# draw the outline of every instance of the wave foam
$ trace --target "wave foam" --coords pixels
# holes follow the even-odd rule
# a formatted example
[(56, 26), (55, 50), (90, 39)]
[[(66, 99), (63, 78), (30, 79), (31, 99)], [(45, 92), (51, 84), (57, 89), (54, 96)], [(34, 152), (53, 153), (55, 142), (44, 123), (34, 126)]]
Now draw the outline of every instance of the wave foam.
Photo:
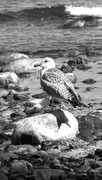
[(80, 6), (78, 7), (70, 5), (71, 6), (65, 6), (65, 11), (71, 14), (71, 15), (78, 16), (84, 15), (93, 16), (102, 17), (102, 7), (86, 7)]

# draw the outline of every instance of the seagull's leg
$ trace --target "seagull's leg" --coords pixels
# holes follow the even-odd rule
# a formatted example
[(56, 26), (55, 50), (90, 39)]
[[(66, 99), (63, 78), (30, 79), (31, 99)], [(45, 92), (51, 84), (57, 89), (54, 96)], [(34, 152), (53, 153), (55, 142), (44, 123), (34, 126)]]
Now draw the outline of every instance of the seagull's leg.
[(53, 112), (54, 108), (54, 98), (52, 96), (52, 107), (51, 109)]
[(62, 101), (60, 99), (60, 111), (62, 108)]

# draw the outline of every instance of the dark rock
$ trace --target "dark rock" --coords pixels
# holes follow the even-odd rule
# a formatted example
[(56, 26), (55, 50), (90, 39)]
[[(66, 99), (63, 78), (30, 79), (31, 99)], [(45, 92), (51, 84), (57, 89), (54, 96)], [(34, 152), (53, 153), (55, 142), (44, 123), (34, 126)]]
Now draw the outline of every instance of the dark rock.
[(98, 72), (98, 74), (102, 74), (102, 72)]
[(19, 94), (17, 93), (13, 90), (9, 91), (9, 93), (7, 95), (3, 96), (4, 99), (8, 101), (17, 100), (19, 100), (24, 101), (29, 99), (28, 95), (24, 94)]
[(82, 70), (87, 70), (92, 68), (92, 67), (85, 65), (79, 65), (78, 64), (77, 69)]
[(26, 116), (26, 115), (23, 111), (19, 109), (19, 110), (14, 111), (16, 112), (11, 113), (11, 117), (12, 121), (17, 121), (19, 119), (25, 118)]
[(30, 145), (26, 144), (27, 145), (10, 145), (6, 150), (7, 152), (11, 152), (16, 154), (19, 155), (23, 156), (32, 155), (32, 156), (36, 154), (37, 152), (37, 146), (36, 148)]
[(86, 90), (84, 91), (91, 91), (96, 89), (96, 87), (90, 86), (91, 87), (86, 87)]
[(0, 180), (9, 180), (7, 176), (5, 174), (1, 173), (0, 174)]
[(60, 69), (62, 72), (67, 73), (71, 73), (74, 69), (75, 68), (67, 65), (62, 65)]
[(10, 177), (11, 179), (13, 175), (13, 179), (15, 175), (15, 177), (18, 175), (24, 175), (24, 176), (28, 175), (33, 174), (33, 165), (30, 163), (24, 160), (14, 160), (11, 162), (10, 169)]
[(96, 83), (96, 80), (92, 79), (87, 79), (81, 82), (84, 82), (82, 83), (88, 84), (92, 84)]
[(86, 56), (84, 55), (80, 55), (78, 56), (77, 56), (73, 59), (68, 61), (68, 65), (71, 66), (75, 66), (83, 64), (87, 64), (88, 62), (88, 60)]
[(97, 114), (95, 115), (94, 113), (88, 113), (88, 114), (80, 116), (81, 117), (77, 117), (79, 124), (79, 129), (81, 138), (85, 140), (90, 141), (96, 137), (99, 136), (99, 133), (102, 133), (102, 119), (99, 114), (98, 116)]

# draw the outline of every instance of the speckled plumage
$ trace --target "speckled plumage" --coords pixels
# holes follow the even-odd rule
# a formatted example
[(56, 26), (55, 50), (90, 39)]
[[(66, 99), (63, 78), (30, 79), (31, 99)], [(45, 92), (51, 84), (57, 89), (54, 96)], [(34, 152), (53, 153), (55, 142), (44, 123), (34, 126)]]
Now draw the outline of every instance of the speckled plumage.
[(78, 98), (73, 85), (66, 77), (63, 72), (58, 69), (54, 68), (50, 68), (52, 69), (47, 70), (43, 75), (41, 78), (41, 85), (46, 92), (51, 96), (55, 98), (61, 99), (67, 101), (72, 98), (71, 97), (71, 96), (75, 96), (77, 100), (77, 98)]
[(79, 98), (75, 90), (74, 86), (64, 73), (60, 70), (56, 68), (55, 67), (55, 63), (53, 59), (49, 58), (44, 58), (41, 62), (41, 64), (39, 64), (42, 68), (40, 76), (40, 79), (41, 85), (44, 91), (46, 91), (48, 95), (52, 96), (53, 100), (54, 98), (56, 99), (60, 99), (62, 102), (62, 100), (68, 102), (72, 103), (75, 107), (77, 104), (78, 106), (83, 105), (84, 105), (84, 104), (80, 102)]

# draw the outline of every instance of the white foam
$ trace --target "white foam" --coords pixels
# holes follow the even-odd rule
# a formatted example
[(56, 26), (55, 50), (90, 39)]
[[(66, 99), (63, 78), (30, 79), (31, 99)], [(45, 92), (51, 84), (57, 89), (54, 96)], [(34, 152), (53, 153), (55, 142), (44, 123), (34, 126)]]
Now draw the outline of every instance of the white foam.
[(102, 7), (86, 7), (80, 6), (78, 7), (70, 5), (71, 6), (65, 6), (65, 12), (68, 12), (72, 15), (81, 16), (82, 15), (86, 15), (93, 16), (102, 17)]

